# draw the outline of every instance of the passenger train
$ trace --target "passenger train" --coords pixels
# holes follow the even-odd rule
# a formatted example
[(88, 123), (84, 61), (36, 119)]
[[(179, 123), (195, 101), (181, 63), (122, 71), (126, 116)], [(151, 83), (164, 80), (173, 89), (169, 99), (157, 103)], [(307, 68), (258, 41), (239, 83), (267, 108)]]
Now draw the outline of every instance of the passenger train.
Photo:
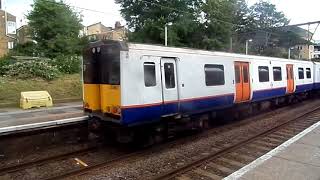
[(202, 126), (203, 122), (192, 117), (204, 115), (224, 109), (232, 108), (236, 106), (256, 104), (267, 101), (275, 103), (279, 101), (287, 101), (291, 98), (298, 96), (304, 96), (312, 91), (320, 89), (320, 63), (316, 62), (246, 55), (181, 48), (167, 47), (152, 45), (129, 43), (118, 41), (104, 40), (92, 43), (84, 50), (84, 65), (83, 69), (84, 83), (84, 108), (91, 118), (92, 125), (103, 125), (119, 132), (132, 135), (133, 130), (140, 129), (144, 134), (151, 129), (161, 131), (167, 131), (168, 124), (186, 124), (198, 126)]

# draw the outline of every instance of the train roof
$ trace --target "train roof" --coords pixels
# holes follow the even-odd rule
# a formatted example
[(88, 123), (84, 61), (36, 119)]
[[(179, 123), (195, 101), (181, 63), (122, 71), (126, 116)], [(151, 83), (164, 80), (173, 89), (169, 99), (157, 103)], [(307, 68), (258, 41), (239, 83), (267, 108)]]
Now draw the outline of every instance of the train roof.
[(118, 46), (121, 50), (122, 51), (139, 50), (144, 50), (156, 52), (156, 51), (161, 52), (179, 53), (190, 54), (198, 54), (202, 55), (221, 56), (230, 57), (241, 58), (245, 58), (259, 60), (263, 60), (284, 61), (296, 61), (308, 63), (318, 63), (320, 62), (316, 62), (303, 60), (288, 59), (272, 57), (263, 56), (249, 55), (233, 53), (214, 51), (196, 49), (192, 48), (178, 47), (168, 47), (161, 45), (144, 44), (136, 43), (128, 43), (123, 41), (107, 40), (100, 40), (102, 41), (98, 41), (88, 44), (90, 45), (86, 48), (91, 48), (100, 46), (104, 44), (113, 44)]
[(315, 63), (312, 61), (300, 60), (271, 57), (263, 56), (249, 55), (233, 53), (215, 51), (203, 50), (190, 48), (167, 47), (160, 45), (141, 44), (137, 43), (128, 43), (129, 51), (131, 50), (129, 49), (140, 50), (156, 51), (167, 52), (175, 53), (194, 54), (206, 55), (217, 56), (233, 57), (238, 58), (245, 58), (259, 60), (257, 59), (264, 60), (283, 61), (296, 61), (308, 63)]

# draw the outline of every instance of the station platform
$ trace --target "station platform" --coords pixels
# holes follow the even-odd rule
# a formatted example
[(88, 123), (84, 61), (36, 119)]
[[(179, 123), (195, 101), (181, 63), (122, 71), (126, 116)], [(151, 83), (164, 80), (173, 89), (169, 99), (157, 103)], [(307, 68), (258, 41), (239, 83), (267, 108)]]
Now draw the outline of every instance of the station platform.
[(259, 158), (246, 166), (223, 179), (228, 180), (232, 180), (236, 179), (245, 180), (257, 180), (255, 179), (264, 180), (299, 180), (303, 179), (314, 180), (320, 180), (320, 121), (312, 126), (305, 130), (268, 153)]
[(70, 103), (65, 103), (57, 104), (53, 107), (47, 108), (39, 108), (27, 110), (23, 110), (16, 108), (4, 108), (0, 109), (0, 135), (5, 134), (11, 133), (28, 129), (38, 128), (51, 126), (58, 125), (80, 121), (86, 120), (87, 117), (84, 114), (82, 108), (82, 102), (74, 102)]

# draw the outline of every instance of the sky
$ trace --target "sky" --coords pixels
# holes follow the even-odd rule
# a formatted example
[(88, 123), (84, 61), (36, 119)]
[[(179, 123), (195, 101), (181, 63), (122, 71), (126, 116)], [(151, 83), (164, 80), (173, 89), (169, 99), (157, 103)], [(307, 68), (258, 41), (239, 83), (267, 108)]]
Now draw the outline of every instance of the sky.
[[(123, 24), (125, 24), (124, 20), (121, 16), (119, 11), (120, 7), (119, 5), (115, 4), (114, 0), (65, 0), (66, 3), (72, 6), (89, 9), (102, 12), (97, 12), (74, 8), (78, 11), (82, 13), (83, 17), (83, 24), (87, 26), (94, 23), (101, 22), (107, 26), (114, 26), (115, 21), (119, 21)], [(294, 24), (307, 22), (316, 21), (320, 20), (320, 15), (318, 15), (320, 4), (320, 0), (267, 0), (276, 5), (277, 9), (284, 12), (288, 19), (290, 19), (290, 24)], [(16, 16), (17, 16), (17, 23), (18, 27), (26, 23), (25, 15), (31, 10), (31, 5), (34, 0), (1, 0), (5, 2), (5, 6), (8, 12)], [(320, 26), (319, 28), (313, 38), (320, 41)], [(246, 0), (249, 5), (252, 5), (259, 0)], [(314, 32), (316, 25), (312, 25), (314, 26), (310, 26), (310, 30)], [(307, 28), (306, 26), (301, 28)]]

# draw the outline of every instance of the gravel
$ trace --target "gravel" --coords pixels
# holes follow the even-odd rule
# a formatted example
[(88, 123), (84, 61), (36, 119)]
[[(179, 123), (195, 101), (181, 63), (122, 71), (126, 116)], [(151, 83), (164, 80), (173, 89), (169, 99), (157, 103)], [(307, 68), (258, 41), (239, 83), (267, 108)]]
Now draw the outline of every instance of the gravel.
[(261, 130), (265, 130), (270, 129), (288, 120), (288, 117), (296, 117), (310, 109), (320, 105), (319, 101), (313, 100), (315, 101), (308, 101), (280, 109), (241, 121), (236, 122), (225, 127), (220, 127), (214, 128), (205, 132), (197, 138), (191, 137), (189, 141), (176, 141), (175, 145), (165, 148), (160, 148), (163, 145), (159, 145), (159, 149), (158, 151), (153, 151), (137, 157), (124, 161), (120, 161), (112, 164), (112, 167), (108, 166), (90, 171), (85, 174), (72, 178), (75, 179), (149, 179), (155, 177), (160, 174), (181, 166), (191, 162), (191, 161), (207, 155), (209, 153), (215, 152), (223, 147), (229, 146), (242, 140), (255, 135), (261, 133)]

